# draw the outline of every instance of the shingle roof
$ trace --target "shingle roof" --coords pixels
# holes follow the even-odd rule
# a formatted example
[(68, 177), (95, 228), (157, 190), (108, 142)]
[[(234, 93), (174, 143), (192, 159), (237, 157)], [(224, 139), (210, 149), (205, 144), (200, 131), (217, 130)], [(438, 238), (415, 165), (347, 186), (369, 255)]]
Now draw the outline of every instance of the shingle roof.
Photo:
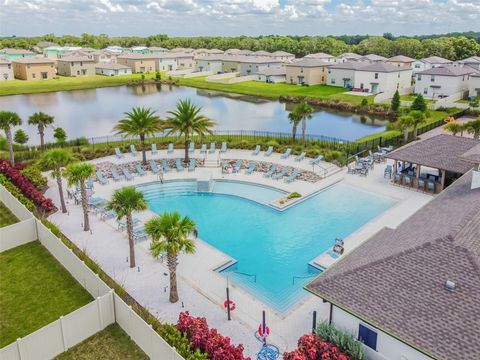
[(401, 62), (410, 63), (415, 61), (415, 59), (402, 55), (396, 55), (398, 56), (394, 56), (390, 58), (389, 57), (387, 61), (397, 62)]
[(356, 59), (358, 59), (362, 57), (361, 55), (355, 53), (347, 52), (339, 55), (338, 58)]
[(310, 58), (325, 59), (333, 58), (335, 57), (331, 55), (326, 53), (321, 52), (317, 52), (319, 53), (308, 54), (304, 57), (306, 58)]
[(269, 56), (273, 55), (269, 52), (263, 50), (260, 50), (256, 51), (252, 53), (251, 54), (251, 55), (256, 56)]
[(96, 61), (92, 58), (85, 56), (68, 56), (61, 58), (57, 59), (57, 62), (81, 62), (94, 62)]
[(318, 58), (304, 58), (296, 61), (292, 63), (286, 64), (286, 66), (297, 67), (317, 67), (328, 66), (332, 65), (332, 64)]
[(5, 58), (1, 58), (0, 56), (0, 64), (10, 64), (11, 62), (11, 60)]
[(55, 63), (55, 60), (49, 58), (43, 57), (25, 57), (27, 58), (22, 58), (12, 59), (12, 63), (33, 64), (51, 64)]
[(154, 60), (155, 59), (159, 59), (163, 54), (152, 54), (132, 53), (127, 53), (125, 54), (120, 55), (116, 58), (121, 59), (127, 59), (140, 60), (144, 59), (146, 60), (150, 59)]
[(384, 57), (376, 54), (368, 54), (364, 56), (359, 59), (373, 61), (384, 61), (388, 59)]
[[(480, 238), (480, 189), (470, 190), (472, 175), (470, 171), (395, 229), (385, 229), (348, 254), (337, 263), (309, 284), (306, 288), (322, 298), (338, 306), (406, 343), (428, 353), (433, 357), (445, 359), (480, 359), (480, 345), (478, 338), (480, 315)], [(452, 291), (447, 290), (444, 285), (447, 280), (455, 281), (457, 288)]]
[(445, 76), (460, 76), (477, 73), (476, 70), (468, 66), (458, 66), (449, 65), (443, 66), (436, 67), (422, 71), (418, 72), (417, 74)]
[(466, 161), (477, 164), (480, 164), (480, 144), (473, 147), (461, 155), (460, 154), (460, 158), (464, 161)]
[(116, 70), (125, 69), (130, 69), (130, 67), (121, 64), (115, 63), (111, 63), (102, 62), (95, 64), (95, 68), (104, 69), (112, 69)]
[(11, 55), (24, 54), (35, 54), (35, 53), (29, 50), (22, 49), (4, 48), (5, 49), (0, 49), (0, 54), (7, 54)]
[(330, 69), (337, 69), (354, 70), (370, 65), (370, 63), (357, 61), (347, 61), (345, 62), (336, 64), (331, 66)]
[(421, 61), (436, 64), (445, 64), (452, 63), (452, 61), (441, 57), (436, 56), (433, 56), (429, 57), (421, 59)]
[(474, 165), (460, 160), (460, 156), (480, 143), (480, 141), (470, 138), (455, 136), (441, 134), (422, 141), (416, 142), (398, 149), (388, 154), (386, 157), (400, 161), (406, 161), (410, 163), (416, 164), (463, 174), (469, 171)]
[(376, 63), (368, 64), (368, 65), (357, 68), (358, 71), (381, 72), (388, 73), (390, 72), (409, 71), (410, 71), (412, 67), (406, 66), (404, 66), (400, 67), (389, 63), (383, 62), (374, 62)]
[(478, 64), (480, 64), (480, 56), (474, 56), (458, 61), (461, 63)]
[(260, 74), (268, 76), (277, 75), (286, 75), (286, 70), (284, 66), (279, 66), (281, 67), (269, 67), (258, 71), (257, 74)]
[(293, 56), (295, 55), (284, 51), (276, 51), (272, 53), (271, 54), (271, 55), (278, 56)]

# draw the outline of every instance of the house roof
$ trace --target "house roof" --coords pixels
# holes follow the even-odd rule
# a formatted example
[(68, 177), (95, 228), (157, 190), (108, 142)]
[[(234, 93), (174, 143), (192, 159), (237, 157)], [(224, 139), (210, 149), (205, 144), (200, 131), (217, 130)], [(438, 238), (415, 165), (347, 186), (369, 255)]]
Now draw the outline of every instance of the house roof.
[(123, 69), (130, 69), (130, 67), (121, 64), (115, 63), (111, 63), (101, 62), (96, 64), (95, 63), (95, 68), (104, 69), (120, 70)]
[(276, 51), (272, 53), (271, 54), (271, 55), (278, 56), (293, 56), (295, 55), (284, 51)]
[(259, 74), (268, 76), (272, 76), (279, 75), (277, 76), (286, 75), (286, 69), (284, 66), (280, 66), (278, 67), (270, 67), (262, 69), (261, 69), (256, 73)]
[(4, 49), (0, 49), (0, 54), (14, 55), (21, 54), (35, 54), (35, 53), (29, 50), (23, 49), (5, 48)]
[(480, 144), (477, 145), (468, 150), (459, 157), (464, 161), (470, 162), (476, 164), (480, 164)]
[(158, 59), (163, 56), (165, 55), (163, 54), (152, 54), (132, 53), (125, 53), (127, 54), (122, 54), (117, 57), (119, 59), (124, 59), (143, 60), (153, 60)]
[(435, 64), (447, 64), (452, 63), (452, 61), (441, 57), (436, 56), (432, 56), (430, 57), (429, 57), (421, 59), (421, 61), (430, 63)]
[(67, 56), (57, 59), (57, 62), (95, 62), (95, 59), (87, 56)]
[(355, 53), (347, 52), (339, 55), (338, 58), (356, 59), (358, 59), (362, 57), (361, 55)]
[[(480, 189), (470, 190), (473, 171), (469, 171), (440, 194), (395, 229), (384, 229), (345, 256), (305, 287), (310, 291), (372, 325), (435, 358), (450, 359), (480, 359), (480, 344), (478, 340), (478, 330), (480, 287)], [(448, 280), (456, 282), (455, 290), (447, 290), (444, 283)]]
[(407, 146), (404, 146), (386, 155), (386, 157), (400, 161), (406, 161), (410, 163), (423, 165), (429, 167), (435, 168), (462, 174), (468, 172), (474, 165), (459, 160), (459, 157), (467, 151), (480, 144), (480, 141), (470, 138), (442, 134), (421, 141), (415, 142)]
[(357, 61), (345, 61), (347, 62), (339, 63), (335, 64), (330, 67), (330, 69), (339, 69), (352, 70), (356, 70), (363, 67), (370, 65), (370, 63)]
[(167, 49), (162, 47), (159, 47), (153, 46), (148, 48), (149, 50), (158, 51), (167, 51)]
[(271, 53), (263, 50), (260, 50), (256, 51), (252, 53), (251, 54), (251, 55), (256, 56), (270, 56), (273, 54)]
[(423, 75), (428, 75), (449, 76), (461, 76), (478, 72), (476, 70), (468, 66), (461, 66), (447, 65), (443, 65), (445, 66), (440, 66), (418, 72), (417, 74)]
[(398, 62), (411, 63), (415, 61), (415, 59), (402, 55), (398, 55), (387, 59), (387, 61), (396, 62)]
[(313, 58), (322, 59), (333, 58), (335, 57), (331, 55), (326, 53), (321, 52), (317, 52), (319, 53), (308, 54), (303, 58)]
[(319, 58), (302, 58), (292, 63), (286, 64), (286, 66), (295, 67), (318, 67), (331, 66), (332, 64), (325, 61)]
[(219, 49), (207, 49), (207, 52), (211, 54), (222, 54), (225, 52)]
[(55, 62), (55, 60), (49, 58), (43, 57), (28, 57), (24, 58), (12, 59), (12, 63), (33, 64), (54, 64)]
[(480, 64), (480, 56), (474, 56), (458, 61), (461, 63), (476, 64)]
[(407, 71), (411, 71), (411, 67), (407, 66), (397, 66), (389, 63), (383, 62), (375, 62), (364, 66), (362, 66), (356, 69), (358, 71), (379, 72), (389, 73), (392, 72)]
[(388, 59), (384, 57), (376, 54), (368, 54), (358, 59), (364, 60), (375, 61), (384, 61)]
[(11, 64), (11, 60), (4, 58), (0, 57), (0, 64)]

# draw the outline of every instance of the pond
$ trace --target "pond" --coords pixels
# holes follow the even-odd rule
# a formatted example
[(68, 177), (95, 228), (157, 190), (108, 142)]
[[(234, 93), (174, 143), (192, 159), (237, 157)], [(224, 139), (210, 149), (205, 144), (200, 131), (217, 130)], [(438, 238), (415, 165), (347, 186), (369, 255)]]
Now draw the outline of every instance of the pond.
[[(32, 145), (38, 143), (38, 135), (35, 127), (27, 125), (28, 118), (32, 113), (40, 111), (55, 116), (55, 125), (64, 128), (71, 139), (82, 136), (90, 137), (111, 135), (113, 126), (123, 117), (123, 113), (136, 106), (152, 107), (161, 116), (166, 116), (168, 111), (173, 110), (178, 99), (191, 99), (193, 103), (202, 107), (204, 114), (217, 122), (215, 130), (252, 130), (291, 133), (291, 126), (287, 117), (294, 105), (255, 97), (223, 93), (186, 87), (152, 84), (141, 86), (125, 86), (105, 88), (0, 97), (0, 109), (17, 112), (24, 121), (23, 129), (29, 134)], [(338, 112), (325, 109), (317, 109), (307, 124), (307, 134), (320, 135), (351, 141), (365, 136), (383, 131), (387, 121), (355, 114)], [(53, 131), (46, 130), (46, 140), (51, 142)]]

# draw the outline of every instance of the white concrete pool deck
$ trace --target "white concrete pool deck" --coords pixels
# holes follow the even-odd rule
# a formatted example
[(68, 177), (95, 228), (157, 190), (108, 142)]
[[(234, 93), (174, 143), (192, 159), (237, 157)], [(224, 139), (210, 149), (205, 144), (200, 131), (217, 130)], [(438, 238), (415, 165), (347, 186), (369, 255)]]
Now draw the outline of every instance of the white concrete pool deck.
[[(83, 232), (81, 226), (82, 216), (81, 207), (69, 200), (67, 216), (58, 212), (50, 217), (74, 243), (89, 254), (106, 272), (120, 283), (138, 301), (164, 322), (176, 322), (180, 311), (189, 310), (192, 315), (206, 317), (210, 326), (215, 327), (223, 334), (230, 337), (235, 344), (244, 344), (245, 354), (253, 357), (262, 345), (253, 336), (260, 322), (262, 309), (267, 311), (267, 321), (271, 331), (269, 342), (278, 346), (281, 352), (295, 348), (299, 337), (311, 329), (312, 311), (317, 310), (318, 322), (328, 318), (329, 307), (316, 297), (309, 294), (286, 313), (278, 314), (270, 307), (231, 283), (230, 294), (237, 307), (232, 314), (232, 321), (227, 321), (223, 305), (225, 298), (226, 279), (212, 270), (228, 261), (229, 257), (202, 241), (196, 241), (197, 251), (192, 255), (181, 255), (179, 259), (178, 275), (180, 303), (170, 304), (168, 300), (168, 272), (166, 265), (155, 259), (149, 254), (147, 241), (136, 245), (136, 259), (138, 268), (130, 269), (127, 261), (128, 251), (128, 242), (125, 234), (116, 231), (115, 220), (101, 221), (97, 215), (90, 214), (92, 234)], [(310, 194), (336, 182), (340, 181), (363, 190), (397, 199), (396, 205), (389, 209), (345, 239), (345, 251), (349, 251), (386, 226), (394, 228), (430, 200), (433, 196), (391, 185), (389, 180), (383, 178), (384, 164), (377, 164), (367, 177), (347, 174), (345, 169), (335, 173), (338, 168), (331, 164), (326, 163), (322, 166), (331, 168), (330, 176), (316, 183), (297, 181), (290, 184), (265, 178), (256, 173), (251, 175), (239, 174), (222, 175), (219, 168), (209, 168), (214, 178), (220, 178), (253, 182), (276, 187), (289, 192), (296, 191), (304, 195)], [(95, 183), (94, 196), (109, 199), (114, 190), (123, 186), (157, 181), (158, 177), (149, 173), (143, 177), (137, 177), (132, 181), (111, 182), (103, 187)], [(307, 159), (300, 163), (294, 162), (292, 157), (288, 160), (280, 159), (280, 153), (267, 158), (261, 153), (255, 160), (269, 161), (311, 170)], [(164, 180), (196, 177), (199, 172), (198, 168), (195, 172), (178, 172), (174, 170), (164, 175)], [(231, 150), (221, 157), (231, 159), (252, 159), (251, 151)], [(99, 159), (91, 162), (109, 161), (118, 164), (136, 159), (129, 154), (122, 159), (111, 157)], [(50, 180), (48, 194), (58, 205), (58, 192), (54, 181)], [(145, 221), (154, 214), (148, 210), (135, 216)], [(164, 149), (154, 158), (165, 158), (167, 153)], [(181, 157), (184, 152), (176, 151), (171, 157)], [(317, 258), (317, 262), (327, 261)]]

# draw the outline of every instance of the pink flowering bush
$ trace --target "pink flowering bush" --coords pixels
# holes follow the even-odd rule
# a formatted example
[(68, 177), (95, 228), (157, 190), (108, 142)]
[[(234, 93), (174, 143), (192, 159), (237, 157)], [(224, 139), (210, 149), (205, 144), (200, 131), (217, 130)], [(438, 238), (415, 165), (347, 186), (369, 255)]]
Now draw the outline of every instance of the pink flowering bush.
[(311, 334), (306, 334), (301, 337), (298, 342), (298, 348), (292, 352), (284, 353), (283, 358), (285, 360), (351, 360), (351, 358), (340, 352), (338, 348), (330, 343), (321, 340), (317, 335)]

